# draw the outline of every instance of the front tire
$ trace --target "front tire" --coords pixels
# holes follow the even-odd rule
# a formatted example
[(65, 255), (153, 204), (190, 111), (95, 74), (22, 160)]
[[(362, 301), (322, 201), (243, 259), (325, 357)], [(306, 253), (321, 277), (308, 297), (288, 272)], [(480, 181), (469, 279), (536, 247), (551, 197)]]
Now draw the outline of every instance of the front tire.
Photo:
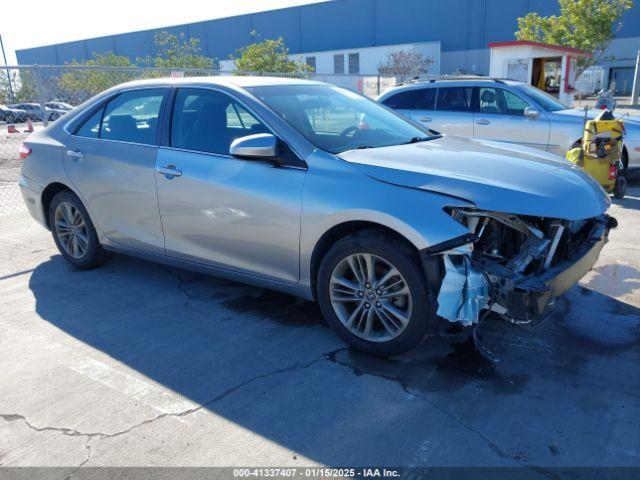
[(329, 250), (322, 260), (317, 277), (317, 297), (324, 316), (329, 324), (344, 341), (353, 347), (368, 354), (385, 357), (403, 354), (417, 346), (425, 337), (429, 325), (434, 317), (424, 273), (417, 254), (412, 248), (393, 236), (379, 230), (367, 230), (342, 238)]
[(49, 210), (49, 223), (55, 243), (63, 257), (77, 269), (90, 269), (101, 265), (106, 259), (107, 253), (100, 244), (95, 229), (87, 212), (79, 198), (70, 191), (62, 191), (55, 195), (51, 202)]

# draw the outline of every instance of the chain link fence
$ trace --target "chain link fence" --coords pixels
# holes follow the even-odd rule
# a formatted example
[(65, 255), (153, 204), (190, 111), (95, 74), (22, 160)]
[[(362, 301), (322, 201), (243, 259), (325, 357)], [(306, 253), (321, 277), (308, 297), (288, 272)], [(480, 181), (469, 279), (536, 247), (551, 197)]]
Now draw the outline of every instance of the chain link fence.
[[(19, 147), (32, 129), (37, 130), (62, 117), (72, 108), (104, 90), (127, 81), (171, 76), (176, 77), (244, 75), (246, 73), (195, 69), (174, 69), (94, 66), (33, 66), (0, 67), (0, 215), (15, 213), (24, 210), (18, 183), (21, 166)], [(296, 77), (321, 81), (341, 86), (373, 98), (403, 79), (396, 77), (372, 75), (294, 74), (265, 73), (257, 75)]]

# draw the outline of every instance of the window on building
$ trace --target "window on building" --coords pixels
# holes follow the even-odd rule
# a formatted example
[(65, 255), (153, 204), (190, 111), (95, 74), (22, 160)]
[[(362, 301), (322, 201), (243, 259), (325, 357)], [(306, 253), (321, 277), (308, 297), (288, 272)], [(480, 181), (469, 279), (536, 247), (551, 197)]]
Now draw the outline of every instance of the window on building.
[(171, 133), (171, 146), (191, 150), (216, 154), (228, 155), (231, 142), (236, 139), (245, 136), (258, 133), (265, 133), (269, 131), (261, 122), (239, 104), (225, 94), (208, 90), (183, 88), (178, 90), (175, 100), (175, 104), (172, 116)]
[(437, 103), (436, 110), (453, 111), (470, 111), (471, 107), (472, 87), (446, 87), (444, 88), (439, 88), (438, 91)]
[(314, 56), (309, 56), (307, 57), (306, 58), (306, 62), (307, 66), (311, 68), (314, 73), (316, 70), (316, 57)]
[(359, 72), (359, 53), (350, 53), (348, 57), (349, 69), (349, 74), (358, 74)]
[(334, 55), (334, 73), (337, 74), (344, 74), (344, 54), (338, 54)]

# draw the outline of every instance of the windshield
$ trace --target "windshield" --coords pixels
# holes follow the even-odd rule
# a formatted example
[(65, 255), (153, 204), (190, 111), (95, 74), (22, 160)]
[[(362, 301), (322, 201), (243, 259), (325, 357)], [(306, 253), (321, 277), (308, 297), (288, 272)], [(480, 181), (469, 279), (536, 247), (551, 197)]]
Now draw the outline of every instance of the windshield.
[(317, 147), (332, 153), (337, 153), (359, 148), (374, 148), (428, 140), (434, 138), (433, 134), (410, 123), (376, 103), (362, 96), (342, 88), (326, 85), (280, 85), (255, 87), (247, 89), (286, 121)]
[(516, 88), (530, 97), (535, 101), (543, 108), (548, 111), (555, 111), (568, 109), (571, 108), (562, 103), (555, 97), (535, 87), (528, 85), (517, 86)]

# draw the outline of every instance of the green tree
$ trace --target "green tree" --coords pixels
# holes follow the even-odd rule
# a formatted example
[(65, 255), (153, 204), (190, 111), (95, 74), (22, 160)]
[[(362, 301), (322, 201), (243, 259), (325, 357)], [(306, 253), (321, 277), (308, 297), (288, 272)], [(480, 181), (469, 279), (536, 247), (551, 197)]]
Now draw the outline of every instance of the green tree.
[(593, 57), (580, 60), (578, 64), (578, 75), (585, 69), (599, 61), (603, 56), (606, 49), (622, 26), (621, 18), (624, 12), (635, 6), (633, 0), (559, 0), (560, 14), (545, 17), (533, 12), (528, 14), (524, 17), (518, 18), (518, 31), (514, 33), (517, 39), (541, 42), (577, 48), (591, 53)]
[(60, 97), (73, 102), (80, 102), (115, 85), (131, 80), (136, 77), (135, 71), (127, 69), (133, 66), (129, 58), (111, 53), (98, 54), (94, 53), (92, 59), (82, 62), (72, 61), (69, 65), (73, 68), (66, 69), (64, 73), (59, 77), (58, 86)]
[(202, 51), (199, 40), (195, 38), (186, 39), (184, 32), (178, 35), (170, 33), (166, 31), (161, 31), (155, 35), (154, 40), (157, 55), (144, 57), (138, 59), (139, 64), (158, 68), (185, 69), (191, 68), (205, 70), (212, 70), (215, 64), (215, 59), (202, 55)]
[(285, 45), (282, 37), (275, 39), (266, 39), (261, 41), (257, 41), (259, 35), (254, 30), (250, 33), (253, 40), (251, 44), (237, 50), (235, 58), (232, 54), (230, 58), (234, 60), (235, 68), (237, 72), (276, 73), (303, 73), (313, 71), (311, 67), (302, 62), (288, 59), (289, 50)]

